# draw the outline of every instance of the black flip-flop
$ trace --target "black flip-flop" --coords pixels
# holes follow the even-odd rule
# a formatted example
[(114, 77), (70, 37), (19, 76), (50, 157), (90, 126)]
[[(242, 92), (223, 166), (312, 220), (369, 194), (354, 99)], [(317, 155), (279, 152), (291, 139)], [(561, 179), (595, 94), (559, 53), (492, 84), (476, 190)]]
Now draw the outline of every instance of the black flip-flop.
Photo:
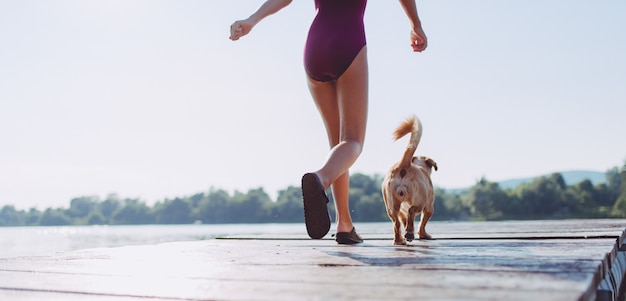
[(312, 239), (321, 239), (329, 232), (331, 223), (327, 205), (329, 201), (324, 189), (317, 175), (313, 173), (307, 173), (302, 178), (302, 188), (305, 222), (308, 234)]
[(357, 234), (354, 227), (353, 228), (351, 232), (340, 232), (336, 233), (336, 237), (335, 239), (338, 244), (353, 244), (362, 243), (363, 239)]

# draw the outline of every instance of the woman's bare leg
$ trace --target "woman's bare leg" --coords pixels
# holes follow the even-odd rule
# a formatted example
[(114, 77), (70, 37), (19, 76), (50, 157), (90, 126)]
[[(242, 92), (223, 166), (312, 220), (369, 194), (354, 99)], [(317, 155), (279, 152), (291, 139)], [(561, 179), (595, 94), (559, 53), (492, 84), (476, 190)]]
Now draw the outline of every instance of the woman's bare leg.
[(331, 149), (323, 166), (316, 172), (323, 186), (327, 189), (331, 185), (337, 213), (337, 232), (350, 232), (353, 227), (349, 209), (349, 176), (348, 169), (356, 160), (362, 151), (365, 135), (368, 106), (368, 71), (366, 51), (365, 46), (355, 58), (349, 67), (336, 82), (321, 82), (309, 79), (309, 88), (326, 127), (328, 137)]

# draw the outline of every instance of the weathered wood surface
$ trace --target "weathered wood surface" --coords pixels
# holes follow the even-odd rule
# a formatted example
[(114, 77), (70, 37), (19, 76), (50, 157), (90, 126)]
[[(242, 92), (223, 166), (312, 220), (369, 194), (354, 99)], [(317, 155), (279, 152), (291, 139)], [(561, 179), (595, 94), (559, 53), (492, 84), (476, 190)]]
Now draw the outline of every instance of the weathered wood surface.
[[(392, 246), (391, 225), (386, 229), (356, 225), (366, 242), (355, 246), (340, 246), (330, 239), (308, 241), (302, 233), (288, 233), (276, 238), (255, 235), (212, 240), (77, 251), (42, 257), (23, 257), (0, 260), (0, 300), (331, 300), (595, 300), (598, 286), (624, 256), (620, 250), (626, 224), (625, 220), (596, 220), (588, 221), (500, 222), (472, 223), (431, 223), (428, 230), (438, 240), (413, 242), (411, 246)], [(615, 283), (624, 274), (611, 277)], [(613, 296), (602, 292), (602, 297)]]

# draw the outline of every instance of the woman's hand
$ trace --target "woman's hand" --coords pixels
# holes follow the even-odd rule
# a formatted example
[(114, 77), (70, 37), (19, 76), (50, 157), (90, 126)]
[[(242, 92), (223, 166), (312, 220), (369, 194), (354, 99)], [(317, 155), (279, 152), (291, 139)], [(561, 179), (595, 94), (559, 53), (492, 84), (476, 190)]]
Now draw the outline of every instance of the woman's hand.
[(290, 4), (293, 0), (267, 0), (258, 10), (247, 19), (243, 20), (236, 21), (231, 25), (230, 30), (230, 39), (235, 41), (242, 37), (246, 35), (251, 31), (254, 26), (266, 17), (275, 13)]
[(252, 29), (254, 26), (256, 24), (248, 19), (244, 20), (235, 21), (230, 27), (230, 37), (229, 37), (232, 41), (236, 41), (237, 40), (243, 36), (247, 35)]
[(411, 46), (414, 52), (420, 52), (424, 51), (427, 47), (427, 38), (420, 25), (419, 27), (413, 27), (410, 33)]

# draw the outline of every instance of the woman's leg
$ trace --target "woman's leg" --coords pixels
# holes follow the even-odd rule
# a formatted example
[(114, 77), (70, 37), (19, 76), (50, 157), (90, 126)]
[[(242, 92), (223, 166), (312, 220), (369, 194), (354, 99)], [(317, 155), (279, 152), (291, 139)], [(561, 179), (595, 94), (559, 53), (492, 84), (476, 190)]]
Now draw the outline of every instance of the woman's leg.
[(319, 82), (309, 78), (309, 88), (325, 124), (331, 149), (325, 163), (316, 173), (325, 188), (331, 186), (335, 202), (337, 214), (337, 232), (349, 232), (353, 227), (349, 209), (349, 176), (348, 169), (356, 160), (362, 151), (365, 135), (368, 106), (368, 72), (366, 50), (365, 46), (355, 58), (349, 67), (336, 82)]

